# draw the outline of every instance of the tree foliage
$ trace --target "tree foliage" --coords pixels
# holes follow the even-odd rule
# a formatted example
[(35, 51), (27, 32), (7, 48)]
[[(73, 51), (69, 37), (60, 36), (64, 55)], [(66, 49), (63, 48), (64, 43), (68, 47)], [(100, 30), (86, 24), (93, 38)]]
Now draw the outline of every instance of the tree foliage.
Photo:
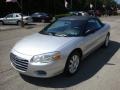
[[(38, 11), (45, 12), (53, 14), (57, 14), (62, 13), (69, 11), (70, 10), (65, 8), (65, 0), (29, 0), (23, 0), (23, 9), (24, 13), (32, 13)], [(100, 9), (104, 8), (101, 6), (105, 5), (107, 7), (105, 8), (116, 7), (116, 2), (113, 0), (72, 0), (72, 10), (78, 11), (79, 10), (89, 10), (90, 8), (90, 4), (93, 4), (95, 10), (96, 9)], [(7, 0), (0, 0), (0, 14), (5, 14), (13, 12), (20, 12), (21, 10), (17, 3), (8, 3), (4, 2)], [(66, 1), (68, 1), (68, 4), (70, 8), (71, 6), (71, 0), (67, 0)], [(19, 3), (22, 0), (18, 0)]]

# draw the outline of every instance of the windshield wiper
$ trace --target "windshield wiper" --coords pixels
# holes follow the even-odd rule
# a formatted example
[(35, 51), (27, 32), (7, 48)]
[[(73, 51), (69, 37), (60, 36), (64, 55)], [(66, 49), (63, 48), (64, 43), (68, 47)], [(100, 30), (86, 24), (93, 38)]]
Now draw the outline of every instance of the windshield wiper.
[(67, 35), (65, 34), (60, 34), (52, 32), (39, 32), (42, 34), (55, 36), (62, 37), (67, 37)]
[(50, 35), (54, 36), (55, 33), (51, 32), (48, 32), (48, 35)]
[(56, 32), (55, 36), (63, 37), (67, 37), (67, 35), (65, 34), (57, 34)]
[(40, 32), (40, 34), (51, 35), (53, 35), (53, 37), (55, 33), (51, 32)]

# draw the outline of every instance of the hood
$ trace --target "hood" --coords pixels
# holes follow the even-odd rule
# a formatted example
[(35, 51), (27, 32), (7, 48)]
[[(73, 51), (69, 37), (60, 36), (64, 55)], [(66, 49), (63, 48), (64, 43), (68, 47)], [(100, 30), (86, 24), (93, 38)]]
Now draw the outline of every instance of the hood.
[(63, 45), (67, 43), (75, 40), (77, 38), (73, 37), (60, 37), (52, 36), (44, 35), (37, 33), (38, 34), (34, 34), (23, 39), (16, 44), (13, 49), (14, 50), (22, 54), (27, 55), (36, 55), (45, 53), (57, 51), (57, 49), (62, 47)]

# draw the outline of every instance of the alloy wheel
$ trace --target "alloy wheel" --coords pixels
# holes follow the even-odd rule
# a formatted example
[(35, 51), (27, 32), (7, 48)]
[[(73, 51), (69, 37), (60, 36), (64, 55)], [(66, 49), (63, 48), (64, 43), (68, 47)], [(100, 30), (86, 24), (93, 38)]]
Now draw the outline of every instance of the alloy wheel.
[(78, 55), (73, 55), (71, 59), (70, 60), (69, 68), (69, 72), (72, 74), (76, 72), (78, 68), (80, 59)]

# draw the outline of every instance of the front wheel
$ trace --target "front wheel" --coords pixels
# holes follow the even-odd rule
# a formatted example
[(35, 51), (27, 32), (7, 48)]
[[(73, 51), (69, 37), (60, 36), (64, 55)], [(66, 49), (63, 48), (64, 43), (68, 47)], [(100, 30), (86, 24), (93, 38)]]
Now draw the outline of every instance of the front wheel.
[(22, 22), (20, 21), (18, 21), (17, 24), (19, 26), (21, 26)]
[(25, 23), (22, 21), (18, 21), (17, 24), (19, 26), (24, 26)]
[(64, 73), (70, 76), (74, 74), (78, 71), (80, 65), (81, 55), (80, 56), (79, 52), (73, 52), (68, 58), (65, 68)]
[(45, 20), (43, 19), (40, 21), (43, 23), (45, 23)]

